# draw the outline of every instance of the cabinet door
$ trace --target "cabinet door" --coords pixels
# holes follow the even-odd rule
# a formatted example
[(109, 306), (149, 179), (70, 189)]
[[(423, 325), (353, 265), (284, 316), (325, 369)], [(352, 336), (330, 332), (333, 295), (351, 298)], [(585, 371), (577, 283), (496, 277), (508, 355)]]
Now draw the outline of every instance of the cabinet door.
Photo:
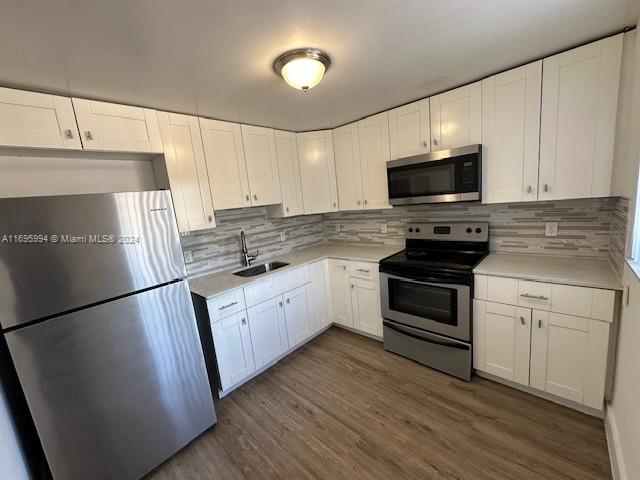
[(358, 132), (360, 148), (360, 157), (362, 165), (362, 173), (364, 205), (364, 209), (380, 209), (389, 207), (386, 164), (389, 160), (389, 138), (388, 115), (386, 111), (380, 114), (369, 117), (358, 122)]
[(315, 262), (310, 265), (310, 298), (311, 312), (313, 323), (313, 327), (314, 331), (318, 331), (328, 326), (330, 322), (329, 313), (329, 300), (327, 292), (328, 286), (328, 260), (324, 260)]
[(280, 131), (275, 130), (274, 133), (279, 172), (282, 203), (282, 216), (286, 217), (300, 215), (304, 214), (302, 191), (298, 158), (298, 151), (297, 147), (296, 134), (292, 132)]
[(199, 118), (207, 167), (214, 205), (216, 209), (226, 209), (246, 207), (251, 206), (251, 201), (242, 141), (241, 128), (239, 124)]
[(539, 200), (610, 196), (615, 130), (621, 62), (622, 38), (621, 34), (544, 59), (541, 122)]
[(388, 112), (389, 118), (390, 160), (431, 152), (431, 146), (430, 119), (429, 108), (429, 99), (424, 99), (419, 101), (393, 109)]
[(0, 145), (5, 146), (48, 148), (81, 149), (82, 147), (71, 100), (70, 98), (6, 88), (0, 88)]
[(243, 311), (212, 324), (212, 330), (217, 362), (222, 390), (225, 390), (239, 382), (255, 371), (255, 363), (252, 349), (251, 336), (246, 317), (246, 311)]
[(275, 141), (273, 129), (246, 125), (242, 125), (242, 135), (248, 180), (252, 206), (258, 206), (281, 203), (280, 182), (278, 171)]
[(312, 321), (309, 308), (310, 304), (308, 285), (305, 285), (283, 294), (287, 332), (291, 348), (300, 344), (310, 337), (313, 333)]
[(73, 105), (84, 149), (91, 150), (121, 151), (151, 153), (163, 153), (162, 143), (155, 110), (151, 109), (103, 102), (84, 99), (73, 98)]
[(531, 328), (531, 309), (477, 300), (474, 300), (474, 368), (523, 385), (529, 385), (529, 371)]
[(163, 145), (166, 168), (176, 214), (179, 230), (182, 233), (215, 227), (214, 213), (201, 136), (197, 117), (164, 112), (157, 112), (158, 119)]
[(601, 410), (603, 407), (609, 337), (609, 323), (568, 315), (533, 310), (531, 354), (531, 386), (555, 395)]
[(353, 325), (355, 329), (380, 337), (382, 336), (382, 321), (380, 293), (378, 282), (351, 277), (350, 279), (351, 287), (351, 297), (353, 320)]
[(430, 112), (432, 144), (431, 151), (481, 143), (481, 83), (478, 82), (443, 93), (430, 98)]
[(298, 148), (303, 196), (304, 213), (309, 214), (330, 212), (338, 210), (338, 204), (334, 156), (332, 130), (301, 133), (297, 134)]
[(358, 123), (353, 123), (333, 130), (333, 134), (336, 174), (338, 197), (338, 203), (340, 211), (353, 210), (358, 210), (363, 208), (363, 197), (362, 172), (360, 158), (360, 149), (358, 139)]
[(281, 325), (280, 320), (283, 315), (283, 308), (282, 297), (280, 296), (254, 306), (247, 309), (248, 318), (256, 369), (259, 369), (268, 364), (280, 356), (288, 349), (287, 332), (281, 330)]
[(539, 152), (540, 112), (542, 73), (542, 61), (538, 61), (482, 80), (482, 108), (483, 182), (483, 202), (487, 203), (529, 201), (535, 201), (537, 196)]
[(348, 327), (354, 327), (353, 322), (348, 269), (348, 261), (343, 260), (329, 259), (330, 311), (330, 317), (331, 321)]

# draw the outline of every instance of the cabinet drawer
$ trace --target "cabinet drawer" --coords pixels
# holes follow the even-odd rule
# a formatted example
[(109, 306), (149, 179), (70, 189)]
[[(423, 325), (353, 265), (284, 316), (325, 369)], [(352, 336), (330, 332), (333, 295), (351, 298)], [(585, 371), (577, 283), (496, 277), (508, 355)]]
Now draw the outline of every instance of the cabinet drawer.
[(349, 276), (374, 281), (378, 281), (378, 264), (367, 262), (349, 261)]
[(276, 288), (282, 290), (278, 293), (283, 293), (294, 289), (304, 285), (310, 282), (310, 274), (308, 265), (304, 265), (299, 267), (298, 267), (279, 274), (279, 280)]
[(487, 279), (487, 300), (492, 302), (503, 303), (514, 305), (518, 304), (517, 300), (518, 296), (518, 280), (510, 278), (489, 276)]
[(211, 322), (216, 322), (223, 318), (230, 316), (240, 311), (245, 309), (245, 297), (242, 289), (236, 289), (208, 300), (207, 305)]
[(247, 307), (250, 307), (276, 296), (280, 294), (282, 289), (282, 281), (277, 275), (271, 275), (271, 276), (243, 288), (246, 300)]
[(588, 288), (566, 285), (554, 284), (551, 289), (552, 295), (551, 311), (571, 315), (576, 315), (582, 317), (590, 317), (592, 308), (592, 289)]
[(551, 307), (551, 284), (531, 281), (519, 280), (518, 285), (518, 305), (531, 308), (548, 311)]

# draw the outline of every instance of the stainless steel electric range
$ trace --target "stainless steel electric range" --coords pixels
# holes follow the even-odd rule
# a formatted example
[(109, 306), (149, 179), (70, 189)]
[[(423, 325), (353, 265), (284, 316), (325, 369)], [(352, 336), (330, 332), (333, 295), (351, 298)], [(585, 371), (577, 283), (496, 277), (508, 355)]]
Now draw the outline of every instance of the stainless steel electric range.
[(489, 253), (488, 232), (488, 223), (416, 223), (406, 225), (406, 249), (380, 261), (380, 278), (384, 344), (386, 350), (399, 354), (436, 369), (469, 381), (472, 374), (472, 330), (473, 268)]

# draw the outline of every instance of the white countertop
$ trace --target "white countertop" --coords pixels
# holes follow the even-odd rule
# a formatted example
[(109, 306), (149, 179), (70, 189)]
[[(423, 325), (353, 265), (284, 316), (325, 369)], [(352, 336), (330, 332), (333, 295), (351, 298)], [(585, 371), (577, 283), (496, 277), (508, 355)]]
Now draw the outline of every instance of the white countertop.
[(607, 260), (573, 257), (559, 257), (539, 255), (491, 253), (474, 269), (474, 273), (495, 276), (516, 278), (537, 281), (606, 289), (622, 290), (622, 285), (615, 272)]
[(298, 250), (271, 258), (259, 258), (255, 263), (256, 265), (270, 261), (282, 261), (290, 264), (286, 267), (252, 277), (243, 277), (232, 274), (246, 267), (241, 267), (230, 270), (216, 272), (189, 280), (191, 292), (208, 299), (230, 290), (248, 285), (275, 273), (283, 272), (291, 268), (325, 258), (330, 258), (360, 261), (377, 262), (386, 257), (402, 250), (404, 246), (379, 246), (328, 244)]

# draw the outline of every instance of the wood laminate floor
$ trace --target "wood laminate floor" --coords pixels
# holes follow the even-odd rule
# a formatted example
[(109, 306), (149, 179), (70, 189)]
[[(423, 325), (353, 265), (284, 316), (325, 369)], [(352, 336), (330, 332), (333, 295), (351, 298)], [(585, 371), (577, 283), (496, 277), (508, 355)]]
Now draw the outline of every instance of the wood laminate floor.
[(470, 383), (460, 381), (383, 350), (379, 342), (333, 327), (227, 397), (216, 402), (219, 423), (150, 475), (152, 480), (205, 479), (431, 479), (611, 479), (603, 421), (478, 377)]

